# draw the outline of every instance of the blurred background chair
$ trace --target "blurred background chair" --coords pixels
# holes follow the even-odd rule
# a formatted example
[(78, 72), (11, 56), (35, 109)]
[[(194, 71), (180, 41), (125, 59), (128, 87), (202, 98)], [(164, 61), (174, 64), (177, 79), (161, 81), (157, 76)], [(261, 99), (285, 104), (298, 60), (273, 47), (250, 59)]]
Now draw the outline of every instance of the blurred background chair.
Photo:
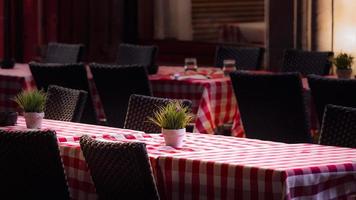
[(326, 104), (330, 104), (349, 107), (356, 108), (356, 91), (356, 80), (348, 79), (342, 79), (330, 78), (314, 75), (310, 75), (308, 78), (308, 82), (311, 92), (312, 99), (314, 103), (316, 109), (318, 120), (321, 124)]
[(34, 130), (28, 131), (8, 131), (0, 130), (0, 192), (3, 198), (20, 199), (46, 199), (61, 200), (70, 199), (66, 180), (58, 146), (57, 139), (54, 132), (49, 130), (45, 131)]
[(130, 95), (135, 94), (139, 94), (143, 95), (152, 96), (151, 88), (146, 70), (143, 66), (131, 65), (119, 66), (121, 65), (108, 65), (104, 64), (92, 63), (90, 67), (95, 83), (99, 95), (106, 115), (108, 125), (122, 128), (124, 125), (125, 118), (128, 106)]
[[(154, 124), (148, 120), (148, 117), (153, 117), (155, 111), (157, 111), (159, 107), (164, 107), (170, 102), (174, 100), (172, 99), (160, 98), (134, 94), (130, 96), (127, 113), (125, 119), (124, 128), (142, 131), (146, 133), (161, 133), (161, 128), (155, 124)], [(183, 105), (191, 109), (192, 103), (190, 100), (180, 100)], [(192, 132), (193, 127), (190, 127), (190, 130), (186, 130), (189, 132)]]
[(85, 135), (80, 138), (80, 145), (89, 168), (99, 199), (125, 199), (129, 197), (129, 199), (145, 199), (154, 200), (159, 198), (154, 178), (152, 172), (145, 144), (144, 143), (130, 142), (131, 143), (104, 142), (96, 141)]
[(311, 137), (309, 121), (309, 116), (306, 109), (306, 103), (303, 94), (303, 88), (299, 73), (279, 74), (257, 74), (239, 71), (237, 71), (230, 74), (240, 113), (243, 126), (245, 131), (246, 137), (251, 138), (274, 141), (289, 143), (298, 143), (311, 142)]
[(321, 52), (305, 51), (292, 49), (288, 49), (284, 51), (283, 59), (283, 63), (281, 71), (284, 72), (298, 72), (305, 76), (310, 74), (323, 75), (329, 75), (332, 64), (331, 59), (333, 56), (333, 52)]
[(82, 57), (84, 49), (84, 45), (80, 44), (73, 44), (57, 43), (51, 42), (47, 46), (43, 61), (41, 62), (48, 63), (76, 63), (82, 61)]
[(325, 107), (325, 111), (323, 119), (319, 144), (325, 145), (345, 147), (356, 148), (356, 108), (331, 105), (330, 104)]
[(45, 118), (48, 119), (58, 120), (65, 121), (80, 122), (81, 116), (84, 109), (88, 93), (85, 91), (66, 88), (54, 85), (49, 85), (47, 92), (47, 98), (45, 106)]
[(84, 64), (78, 63), (69, 64), (51, 63), (38, 63), (32, 62), (29, 64), (31, 72), (36, 83), (38, 89), (42, 89), (46, 92), (49, 85), (56, 85), (72, 89), (83, 90), (89, 93), (89, 97), (87, 100), (80, 121), (84, 123), (97, 124), (97, 120), (95, 111), (91, 96), (91, 91), (89, 88), (87, 74)]
[(158, 52), (158, 47), (154, 46), (132, 45), (134, 44), (120, 44), (118, 50), (117, 59), (116, 63), (119, 65), (141, 65), (147, 67), (147, 70), (149, 74), (153, 74), (157, 72), (158, 68), (158, 65), (156, 65), (156, 56)]
[(222, 68), (224, 64), (224, 60), (228, 59), (232, 59), (236, 61), (236, 68), (239, 70), (256, 70), (261, 69), (263, 56), (263, 48), (245, 47), (239, 47), (223, 46), (219, 46), (216, 48), (215, 59), (215, 66), (218, 67)]

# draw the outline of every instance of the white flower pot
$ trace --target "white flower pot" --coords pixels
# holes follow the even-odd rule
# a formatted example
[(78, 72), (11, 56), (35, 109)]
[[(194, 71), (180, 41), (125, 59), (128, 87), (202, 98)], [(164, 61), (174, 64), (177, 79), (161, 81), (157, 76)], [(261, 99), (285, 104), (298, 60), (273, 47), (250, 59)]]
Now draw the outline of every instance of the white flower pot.
[(336, 72), (338, 78), (346, 79), (350, 79), (352, 74), (352, 69), (337, 69)]
[(184, 142), (184, 141), (186, 130), (185, 128), (181, 129), (162, 129), (162, 133), (166, 144), (167, 146), (171, 146), (175, 148), (180, 148), (183, 146)]
[(38, 113), (33, 112), (27, 113), (25, 111), (24, 116), (26, 123), (27, 128), (32, 129), (40, 129), (42, 125), (42, 121), (44, 117), (44, 112)]

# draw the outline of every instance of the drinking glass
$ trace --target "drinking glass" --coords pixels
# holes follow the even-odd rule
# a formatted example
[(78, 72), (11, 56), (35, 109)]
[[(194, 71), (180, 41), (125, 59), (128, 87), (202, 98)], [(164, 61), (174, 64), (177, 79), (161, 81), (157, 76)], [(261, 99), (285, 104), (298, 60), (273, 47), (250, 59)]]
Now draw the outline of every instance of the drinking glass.
[(227, 59), (223, 61), (223, 69), (222, 69), (224, 73), (225, 76), (228, 76), (230, 72), (232, 72), (236, 70), (236, 61), (233, 59)]
[(184, 66), (184, 70), (186, 71), (190, 70), (197, 71), (198, 68), (197, 63), (197, 59), (195, 58), (185, 58), (184, 62), (185, 62)]

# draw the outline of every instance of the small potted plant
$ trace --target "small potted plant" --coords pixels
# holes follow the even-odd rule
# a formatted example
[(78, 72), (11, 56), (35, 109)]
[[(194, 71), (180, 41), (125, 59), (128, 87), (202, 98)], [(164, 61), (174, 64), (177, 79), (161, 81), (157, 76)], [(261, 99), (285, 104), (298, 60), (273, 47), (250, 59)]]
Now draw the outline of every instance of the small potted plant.
[(350, 54), (344, 53), (339, 53), (333, 60), (333, 62), (336, 67), (336, 73), (339, 78), (350, 78), (352, 73), (352, 66), (354, 57)]
[(162, 132), (165, 142), (167, 146), (171, 146), (175, 148), (181, 148), (183, 145), (183, 141), (185, 137), (186, 130), (185, 128), (193, 118), (189, 112), (189, 108), (182, 105), (181, 101), (173, 101), (163, 107), (159, 107), (158, 111), (154, 112), (154, 117), (149, 117), (148, 119), (155, 124), (162, 128)]
[(46, 94), (41, 90), (33, 90), (29, 91), (23, 91), (16, 96), (14, 100), (24, 112), (24, 116), (26, 123), (27, 128), (33, 129), (37, 129), (41, 128), (42, 122), (42, 120), (44, 116), (44, 108), (46, 100)]

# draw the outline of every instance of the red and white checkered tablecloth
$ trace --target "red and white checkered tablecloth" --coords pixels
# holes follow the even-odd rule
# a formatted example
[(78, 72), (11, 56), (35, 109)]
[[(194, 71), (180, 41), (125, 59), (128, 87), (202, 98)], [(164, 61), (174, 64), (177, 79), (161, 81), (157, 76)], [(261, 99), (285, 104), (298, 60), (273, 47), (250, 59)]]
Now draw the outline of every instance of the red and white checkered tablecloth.
[[(343, 148), (323, 146), (308, 144), (285, 144), (279, 143), (279, 145), (256, 147), (248, 146), (241, 148), (236, 148), (216, 150), (201, 152), (184, 153), (170, 156), (162, 156), (158, 158), (158, 168), (160, 171), (160, 186), (164, 188), (166, 199), (352, 199), (356, 198), (356, 149)], [(255, 142), (257, 140), (245, 140), (246, 144)]]
[[(170, 76), (175, 73), (182, 73), (184, 67), (174, 67), (160, 66), (158, 73), (149, 77), (151, 84), (154, 96), (160, 97), (180, 99), (188, 99), (192, 101), (193, 105), (193, 113), (196, 114), (195, 128), (195, 132), (213, 134), (215, 129), (222, 124), (234, 122), (233, 134), (242, 137), (243, 135), (243, 130), (241, 126), (239, 113), (237, 110), (237, 105), (230, 79), (227, 77), (220, 77), (208, 79), (193, 79), (175, 80)], [(199, 70), (209, 73), (213, 72), (214, 73), (218, 71), (216, 68), (203, 68)]]
[[(22, 90), (28, 90), (35, 89), (36, 85), (29, 68), (28, 64), (24, 64), (16, 63), (13, 69), (0, 69), (0, 111), (18, 111), (16, 103), (11, 100), (16, 94)], [(98, 95), (92, 75), (88, 66), (86, 66), (89, 87), (91, 96), (95, 109), (96, 114), (99, 121), (103, 121), (106, 117), (101, 102), (99, 95)]]
[(16, 64), (13, 69), (4, 69), (0, 68), (0, 111), (18, 111), (18, 107), (16, 103), (11, 100), (22, 90), (30, 90), (36, 88), (35, 84), (32, 77), (31, 73), (27, 65), (21, 64)]
[[(205, 134), (187, 133), (184, 146), (180, 149), (175, 149), (164, 145), (164, 140), (160, 134), (147, 134), (137, 131), (76, 123), (51, 120), (44, 120), (42, 129), (51, 129), (56, 131), (61, 155), (63, 161), (71, 195), (73, 199), (97, 199), (94, 185), (78, 143), (80, 135), (87, 134), (100, 140), (113, 141), (134, 141), (146, 143), (152, 167), (155, 173), (158, 187), (163, 199), (296, 199), (301, 198), (320, 199), (336, 199), (346, 197), (352, 194), (356, 194), (356, 149), (352, 149), (305, 144), (288, 144), (241, 138)], [(24, 119), (20, 116), (17, 126), (1, 128), (7, 130), (26, 130)]]

